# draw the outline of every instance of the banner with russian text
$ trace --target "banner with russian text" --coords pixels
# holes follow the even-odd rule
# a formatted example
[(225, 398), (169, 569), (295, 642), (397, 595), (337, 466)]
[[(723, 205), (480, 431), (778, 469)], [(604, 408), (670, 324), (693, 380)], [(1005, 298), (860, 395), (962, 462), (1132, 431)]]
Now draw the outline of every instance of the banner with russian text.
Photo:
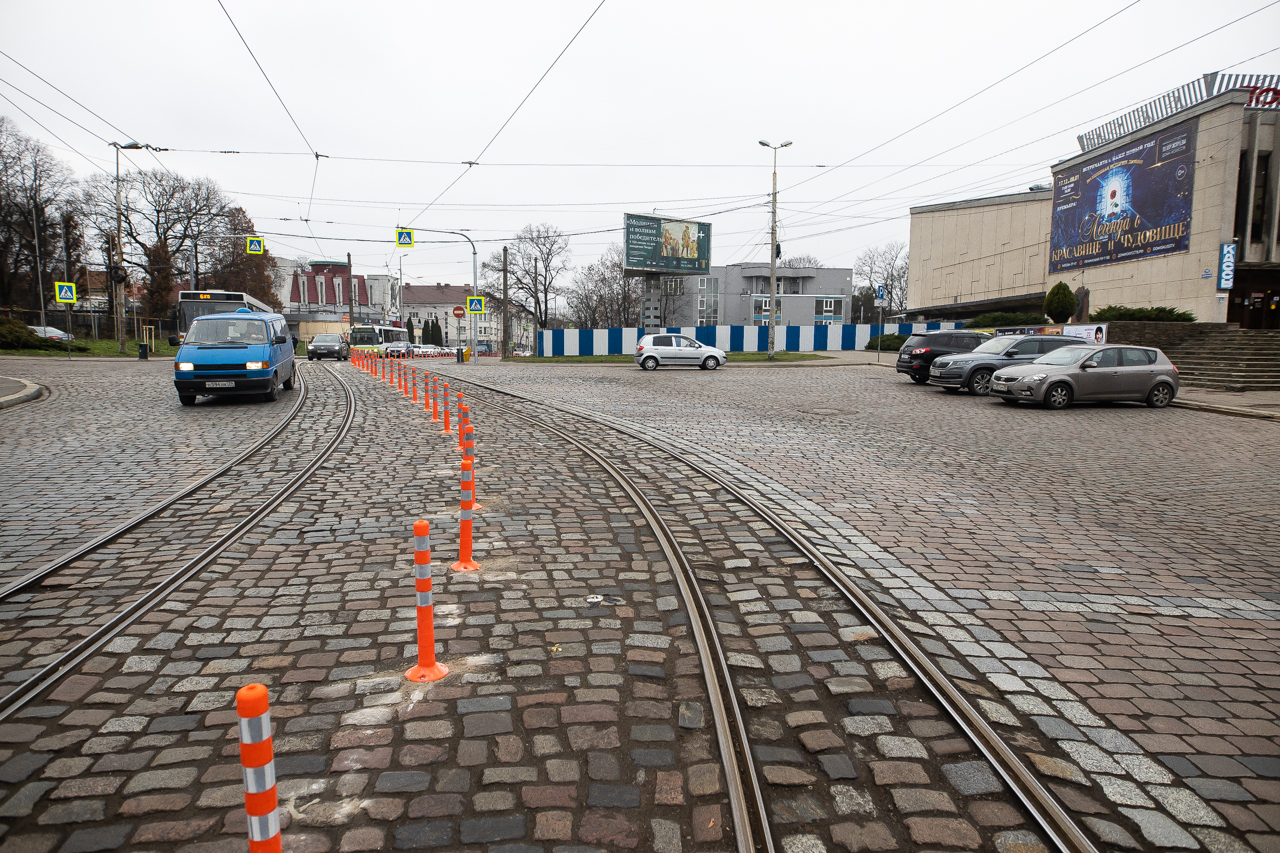
[(1053, 273), (1188, 251), (1191, 219), (1197, 123), (1195, 119), (1094, 156), (1084, 163), (1054, 172), (1054, 192), (1049, 271)]

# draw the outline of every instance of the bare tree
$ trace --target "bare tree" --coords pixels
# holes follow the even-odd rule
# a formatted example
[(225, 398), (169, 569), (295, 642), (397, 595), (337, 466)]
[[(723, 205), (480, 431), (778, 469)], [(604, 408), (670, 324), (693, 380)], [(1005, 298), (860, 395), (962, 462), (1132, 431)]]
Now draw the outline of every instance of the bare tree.
[[(125, 263), (144, 273), (147, 279), (145, 299), (148, 311), (155, 316), (165, 314), (171, 305), (176, 259), (186, 256), (194, 244), (213, 240), (213, 236), (235, 233), (228, 220), (229, 203), (216, 184), (210, 179), (190, 179), (166, 170), (155, 169), (122, 174), (122, 243)], [(96, 175), (86, 180), (83, 197), (88, 216), (101, 233), (110, 234), (115, 232), (115, 181), (112, 176)]]
[(599, 260), (575, 271), (572, 285), (564, 291), (570, 318), (580, 328), (633, 327), (639, 325), (643, 278), (623, 275), (624, 269), (622, 246), (615, 243), (608, 248)]
[(264, 302), (278, 312), (283, 306), (275, 292), (272, 270), (276, 262), (268, 250), (254, 256), (245, 252), (245, 236), (256, 233), (254, 224), (242, 207), (231, 207), (223, 219), (222, 233), (215, 237), (211, 235), (207, 266), (208, 279), (215, 289), (244, 292)]
[[(38, 308), (49, 301), (52, 291), (53, 269), (60, 269), (66, 225), (76, 227), (75, 216), (74, 182), (70, 170), (41, 143), (19, 132), (8, 118), (0, 116), (0, 304)], [(68, 236), (68, 243), (74, 242), (78, 254), (78, 241)], [(37, 272), (37, 241), (39, 245), (39, 268)]]
[(794, 256), (785, 257), (778, 262), (779, 267), (792, 269), (797, 268), (823, 268), (824, 265), (814, 256), (810, 254), (802, 254)]
[(883, 286), (885, 290), (886, 306), (886, 317), (905, 312), (907, 293), (908, 252), (905, 242), (894, 240), (879, 246), (870, 247), (859, 254), (853, 265), (854, 277), (874, 294), (878, 287)]
[[(569, 269), (570, 250), (568, 237), (555, 226), (546, 223), (538, 225), (526, 225), (515, 237), (508, 253), (508, 280), (512, 301), (522, 304), (534, 317), (540, 328), (547, 328), (552, 301), (559, 290), (557, 279)], [(487, 289), (501, 293), (502, 284), (502, 251), (497, 249), (482, 265), (482, 271)]]

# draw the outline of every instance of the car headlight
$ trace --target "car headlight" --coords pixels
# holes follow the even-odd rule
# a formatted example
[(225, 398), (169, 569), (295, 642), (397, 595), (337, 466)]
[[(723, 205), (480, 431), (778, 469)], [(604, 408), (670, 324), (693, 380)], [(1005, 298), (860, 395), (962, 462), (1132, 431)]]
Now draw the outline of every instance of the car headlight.
[(246, 370), (255, 370), (266, 369), (268, 365), (267, 362), (259, 361), (255, 361), (251, 362), (246, 362)]
[(1027, 381), (1033, 383), (1041, 381), (1047, 378), (1047, 374), (1040, 373), (1034, 375), (1027, 378)]
[(193, 363), (185, 362), (175, 362), (175, 370), (182, 371), (193, 371), (194, 367)]

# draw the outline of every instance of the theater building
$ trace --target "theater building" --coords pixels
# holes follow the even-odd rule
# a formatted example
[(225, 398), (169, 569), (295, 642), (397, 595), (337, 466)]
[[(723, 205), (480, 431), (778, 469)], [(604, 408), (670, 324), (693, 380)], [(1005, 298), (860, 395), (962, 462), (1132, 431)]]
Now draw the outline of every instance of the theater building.
[(1237, 322), (1244, 328), (1280, 328), (1280, 247), (1277, 243), (1277, 182), (1280, 164), (1272, 163), (1280, 114), (1280, 76), (1208, 74), (1078, 137), (1082, 154), (1052, 165), (1053, 183), (1026, 192), (911, 208), (907, 317), (913, 320), (957, 320), (989, 311), (1040, 311), (1047, 291), (1060, 280), (1066, 282), (1091, 312), (1112, 304), (1133, 307), (1169, 306), (1191, 312), (1200, 322)]

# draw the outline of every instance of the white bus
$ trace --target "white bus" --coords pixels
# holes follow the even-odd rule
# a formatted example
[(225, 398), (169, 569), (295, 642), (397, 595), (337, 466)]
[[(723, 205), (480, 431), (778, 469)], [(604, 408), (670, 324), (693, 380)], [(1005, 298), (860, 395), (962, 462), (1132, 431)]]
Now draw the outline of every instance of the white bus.
[(394, 342), (408, 342), (408, 333), (406, 329), (380, 324), (364, 324), (353, 326), (350, 332), (349, 344), (351, 350), (361, 350), (380, 353), (384, 351), (387, 345)]
[(274, 313), (273, 309), (261, 301), (243, 292), (203, 291), (180, 291), (178, 301), (179, 338), (184, 337), (192, 321), (198, 317), (209, 314), (234, 312), (243, 307), (247, 307), (254, 312)]

